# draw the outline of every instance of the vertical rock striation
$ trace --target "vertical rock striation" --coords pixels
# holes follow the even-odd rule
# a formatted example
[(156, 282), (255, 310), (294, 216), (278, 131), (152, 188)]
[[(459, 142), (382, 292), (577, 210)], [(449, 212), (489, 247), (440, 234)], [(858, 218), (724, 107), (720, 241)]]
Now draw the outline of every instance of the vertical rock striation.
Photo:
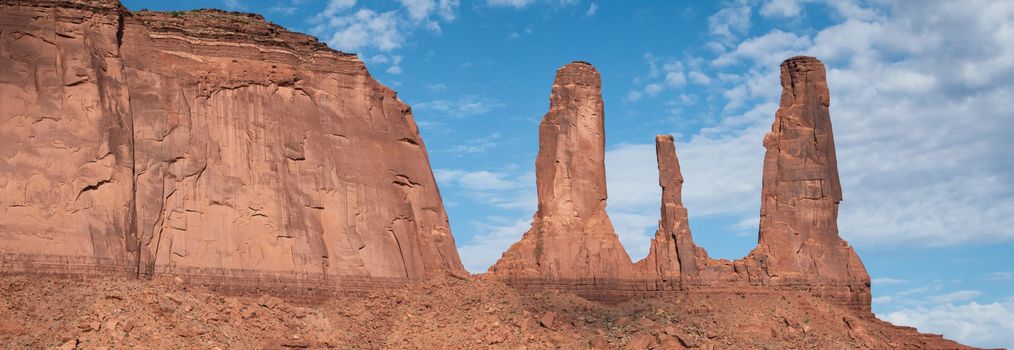
[(85, 1), (64, 3), (52, 1), (5, 1), (0, 2), (0, 115), (0, 268), (7, 270), (13, 268), (62, 270), (66, 267), (93, 272), (126, 271), (131, 269), (133, 256), (127, 248), (135, 243), (131, 240), (133, 187), (131, 117), (119, 39), (122, 10), (117, 1)]
[(856, 299), (849, 303), (869, 306), (869, 276), (854, 250), (839, 235), (837, 223), (838, 209), (842, 196), (829, 111), (830, 101), (824, 65), (816, 58), (800, 56), (788, 59), (781, 66), (781, 83), (783, 88), (780, 105), (770, 132), (764, 138), (765, 153), (758, 247), (750, 254), (764, 272), (751, 277), (763, 284), (786, 285), (840, 286), (850, 289)]
[(226, 288), (343, 289), (398, 284), (444, 271), (463, 272), (424, 146), (409, 109), (392, 91), (374, 80), (355, 56), (333, 51), (309, 36), (288, 31), (257, 16), (206, 9), (180, 13), (128, 12), (115, 0), (93, 1), (57, 0), (32, 1), (0, 0), (0, 59), (7, 69), (0, 76), (0, 207), (0, 252), (3, 272), (85, 273), (110, 270), (141, 275), (171, 273)]
[(698, 260), (706, 257), (705, 252), (694, 244), (689, 227), (688, 212), (682, 201), (682, 187), (684, 182), (676, 152), (673, 137), (669, 135), (657, 135), (656, 140), (656, 151), (659, 174), (659, 184), (662, 188), (662, 198), (659, 225), (655, 236), (652, 240), (648, 256), (636, 264), (638, 272), (642, 274), (641, 278), (652, 278), (667, 281), (679, 281), (681, 285), (687, 285), (698, 276)]
[[(557, 70), (550, 99), (550, 110), (543, 118), (539, 128), (540, 147), (536, 162), (536, 174), (538, 197), (538, 209), (534, 216), (532, 227), (519, 242), (515, 243), (490, 270), (495, 274), (513, 279), (538, 279), (568, 284), (577, 279), (620, 279), (631, 275), (630, 258), (622, 247), (605, 210), (607, 197), (604, 161), (604, 116), (599, 73), (589, 63), (573, 62)], [(627, 261), (626, 266), (616, 261)]]

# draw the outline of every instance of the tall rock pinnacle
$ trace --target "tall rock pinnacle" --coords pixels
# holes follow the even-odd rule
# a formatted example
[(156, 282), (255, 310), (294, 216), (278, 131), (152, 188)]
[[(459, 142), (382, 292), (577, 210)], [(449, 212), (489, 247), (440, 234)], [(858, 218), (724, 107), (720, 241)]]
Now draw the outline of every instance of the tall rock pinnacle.
[(857, 255), (839, 235), (837, 224), (838, 207), (842, 197), (829, 112), (830, 99), (823, 64), (814, 57), (794, 57), (781, 64), (781, 82), (783, 89), (780, 105), (771, 132), (766, 135), (764, 141), (766, 152), (764, 163), (761, 214), (758, 247), (752, 255), (762, 255), (764, 269), (771, 284), (869, 284), (869, 277)]
[(538, 209), (531, 228), (518, 243), (514, 244), (490, 270), (498, 275), (523, 278), (536, 277), (555, 279), (586, 278), (598, 277), (619, 278), (630, 272), (630, 260), (620, 243), (605, 210), (607, 196), (604, 161), (604, 116), (599, 73), (589, 63), (573, 62), (557, 70), (550, 100), (550, 109), (540, 124), (540, 147), (536, 162), (538, 197)]
[[(659, 278), (663, 280), (681, 280), (685, 282), (698, 275), (697, 249), (692, 239), (688, 221), (688, 213), (682, 202), (682, 186), (684, 182), (676, 152), (673, 137), (669, 135), (657, 135), (656, 140), (656, 151), (659, 173), (659, 185), (663, 188), (658, 231), (650, 244), (649, 256), (637, 263), (638, 270), (647, 278)], [(704, 256), (703, 250), (700, 255)]]

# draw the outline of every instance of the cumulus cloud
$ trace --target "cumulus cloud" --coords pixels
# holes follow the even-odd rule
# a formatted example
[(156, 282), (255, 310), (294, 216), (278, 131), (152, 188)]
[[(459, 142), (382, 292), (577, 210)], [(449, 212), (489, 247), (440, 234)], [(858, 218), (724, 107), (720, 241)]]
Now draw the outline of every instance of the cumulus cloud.
[(803, 4), (811, 1), (807, 0), (768, 0), (760, 7), (760, 15), (767, 17), (793, 17), (799, 15), (802, 9)]
[[(333, 48), (346, 52), (362, 54), (373, 51), (389, 53), (402, 48), (414, 32), (419, 28), (426, 28), (435, 33), (440, 33), (441, 29), (440, 23), (454, 21), (461, 0), (399, 0), (400, 7), (384, 11), (379, 11), (363, 6), (356, 9), (357, 0), (330, 0), (321, 12), (308, 20), (313, 26), (308, 32), (321, 38)], [(393, 55), (390, 65), (384, 70), (390, 74), (401, 74), (401, 55)], [(227, 0), (237, 2), (239, 0)]]
[(947, 335), (947, 337), (968, 345), (983, 347), (1014, 347), (1014, 314), (1014, 300), (1008, 299), (1000, 302), (981, 304), (974, 302), (959, 305), (947, 304), (931, 307), (922, 307), (908, 308), (884, 314), (877, 315), (882, 319), (895, 324), (915, 327), (920, 331)]
[(324, 19), (324, 23), (314, 28), (313, 32), (324, 34), (331, 33), (325, 39), (331, 46), (339, 50), (355, 52), (368, 47), (376, 48), (381, 51), (389, 51), (401, 47), (404, 42), (404, 35), (396, 11), (378, 12), (368, 9), (361, 9), (350, 14), (331, 17)]
[(681, 88), (685, 86), (687, 81), (687, 77), (684, 71), (684, 65), (681, 61), (673, 59), (667, 59), (663, 60), (650, 53), (646, 53), (644, 57), (649, 69), (649, 73), (644, 77), (639, 77), (635, 79), (635, 83), (648, 81), (643, 87), (634, 89), (629, 91), (625, 98), (626, 102), (636, 102), (645, 97), (653, 97), (670, 88)]
[(692, 71), (687, 75), (693, 83), (700, 85), (706, 85), (710, 84), (711, 80), (706, 74), (699, 71)]
[(491, 205), (497, 208), (517, 210), (521, 212), (534, 213), (537, 203), (534, 172), (530, 171), (518, 173), (503, 171), (477, 170), (473, 171), (456, 169), (437, 169), (433, 171), (441, 189), (462, 190), (463, 195), (483, 205)]
[(750, 26), (751, 7), (746, 4), (740, 4), (737, 6), (724, 8), (708, 18), (709, 29), (711, 34), (715, 35), (725, 40), (732, 40), (747, 32)]
[(757, 64), (768, 66), (777, 66), (784, 59), (800, 53), (813, 45), (808, 37), (794, 34), (776, 29), (764, 35), (746, 40), (738, 44), (733, 51), (723, 54), (712, 62), (716, 65), (723, 66), (738, 62), (745, 59)]

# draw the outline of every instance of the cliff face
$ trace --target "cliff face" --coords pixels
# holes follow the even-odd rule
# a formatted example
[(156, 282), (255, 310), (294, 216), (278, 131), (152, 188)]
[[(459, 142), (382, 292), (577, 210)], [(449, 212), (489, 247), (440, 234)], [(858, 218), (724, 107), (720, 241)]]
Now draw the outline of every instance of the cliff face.
[[(570, 70), (574, 63), (560, 69), (553, 89), (552, 106), (540, 129), (540, 149), (537, 171), (539, 186), (539, 209), (531, 230), (489, 270), (501, 279), (523, 288), (544, 288), (569, 290), (591, 298), (609, 300), (687, 289), (717, 292), (754, 290), (801, 290), (864, 313), (870, 312), (869, 277), (855, 252), (837, 233), (837, 211), (841, 196), (829, 112), (829, 98), (823, 64), (811, 57), (794, 57), (782, 64), (782, 100), (772, 130), (763, 140), (767, 151), (764, 169), (759, 244), (747, 257), (734, 261), (710, 259), (705, 251), (694, 244), (688, 222), (688, 213), (681, 200), (683, 180), (672, 137), (663, 134), (656, 138), (660, 185), (663, 189), (658, 230), (645, 259), (633, 264), (617, 240), (603, 213), (587, 216), (565, 214), (576, 213), (574, 200), (556, 201), (555, 194), (560, 191), (575, 199), (585, 195), (597, 200), (596, 209), (605, 207), (605, 185), (574, 188), (553, 179), (556, 172), (546, 170), (548, 163), (566, 169), (570, 158), (589, 157), (597, 161), (603, 157), (601, 127), (590, 129), (598, 143), (570, 145), (570, 149), (560, 150), (567, 143), (547, 142), (565, 134), (562, 127), (547, 129), (547, 125), (585, 126), (580, 101), (601, 101), (598, 88), (571, 98), (572, 104), (557, 104), (561, 73)], [(539, 252), (577, 257), (576, 267), (560, 271), (540, 258)], [(584, 180), (596, 184), (605, 182), (604, 173), (595, 166), (580, 174)], [(583, 242), (581, 254), (575, 255), (568, 249), (576, 242)], [(543, 158), (546, 153), (567, 155), (549, 163)], [(601, 126), (602, 116), (599, 108), (595, 124)], [(554, 227), (545, 222), (568, 222)], [(587, 187), (594, 191), (571, 194)], [(572, 112), (560, 111), (570, 107)]]
[(0, 190), (0, 236), (3, 272), (85, 273), (109, 270), (144, 275), (171, 273), (228, 286), (313, 285), (342, 288), (357, 281), (369, 285), (422, 278), (441, 271), (463, 272), (423, 144), (409, 109), (393, 92), (373, 79), (355, 56), (333, 51), (307, 35), (289, 32), (254, 15), (205, 10), (180, 13), (128, 12), (115, 1), (22, 1), (0, 0), (0, 63), (9, 68), (0, 75)]

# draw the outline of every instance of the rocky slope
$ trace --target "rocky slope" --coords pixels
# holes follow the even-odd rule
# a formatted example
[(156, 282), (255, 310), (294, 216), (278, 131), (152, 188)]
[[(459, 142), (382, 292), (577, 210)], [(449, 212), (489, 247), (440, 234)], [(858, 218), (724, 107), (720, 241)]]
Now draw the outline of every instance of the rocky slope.
[(823, 64), (813, 57), (793, 57), (781, 65), (783, 93), (772, 131), (766, 135), (759, 245), (747, 257), (734, 261), (710, 259), (705, 251), (694, 244), (688, 224), (688, 213), (681, 200), (683, 181), (672, 137), (661, 134), (656, 140), (660, 184), (663, 188), (659, 227), (646, 259), (633, 264), (621, 245), (605, 212), (604, 133), (599, 74), (588, 63), (573, 62), (558, 70), (551, 94), (551, 106), (540, 127), (540, 150), (536, 165), (539, 206), (531, 229), (490, 268), (491, 273), (519, 288), (568, 290), (593, 299), (610, 301), (682, 290), (695, 290), (722, 293), (754, 289), (803, 291), (863, 313), (870, 313), (870, 279), (856, 253), (838, 234), (837, 213), (841, 195), (829, 111), (829, 97)]
[(374, 80), (357, 57), (332, 50), (312, 37), (288, 31), (255, 15), (203, 10), (177, 13), (129, 12), (114, 0), (0, 0), (0, 118), (0, 272), (73, 274), (116, 273), (139, 275), (173, 274), (231, 289), (287, 288), (288, 292), (314, 294), (335, 289), (357, 289), (400, 284), (444, 271), (463, 272), (428, 159), (409, 107), (392, 91)]
[(139, 349), (195, 348), (346, 349), (774, 349), (962, 349), (966, 348), (935, 335), (918, 334), (913, 328), (895, 326), (816, 299), (803, 292), (720, 294), (688, 294), (631, 301), (613, 305), (591, 302), (568, 293), (546, 292), (521, 292), (491, 278), (461, 278), (442, 276), (401, 289), (356, 295), (339, 295), (324, 303), (311, 305), (293, 304), (268, 295), (241, 297), (222, 296), (184, 281), (159, 278), (152, 283), (119, 279), (56, 280), (7, 276), (0, 281), (0, 343), (9, 348), (99, 349), (105, 347)]

